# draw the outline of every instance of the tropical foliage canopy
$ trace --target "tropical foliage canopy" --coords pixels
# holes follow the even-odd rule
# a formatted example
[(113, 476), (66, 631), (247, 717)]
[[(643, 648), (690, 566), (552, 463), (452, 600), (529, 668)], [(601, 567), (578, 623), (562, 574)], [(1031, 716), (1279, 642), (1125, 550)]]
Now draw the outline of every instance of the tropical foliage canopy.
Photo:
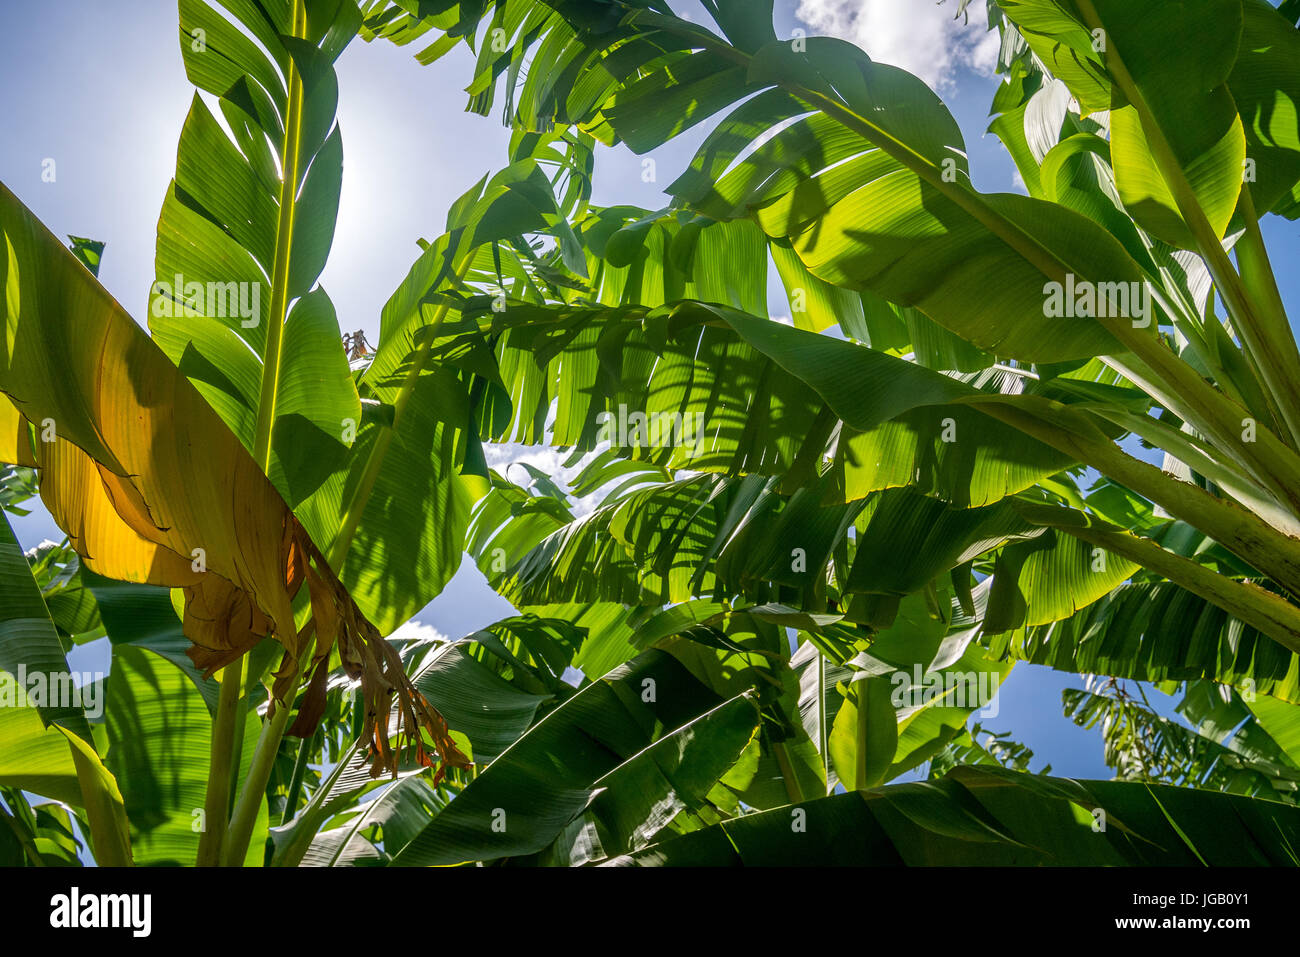
[[(38, 495), (68, 538), (24, 555), (8, 523), (0, 524), (0, 669), (52, 689), (69, 684), (68, 649), (106, 637), (113, 651), (102, 716), (51, 692), (0, 709), (0, 863), (268, 865), (1037, 864), (1300, 864), (1300, 357), (1259, 219), (1300, 214), (1300, 4), (1253, 0), (987, 0), (1002, 45), (992, 127), (1014, 162), (1026, 194), (978, 192), (957, 121), (925, 83), (839, 39), (775, 35), (771, 0), (703, 0), (713, 23), (692, 22), (657, 0), (179, 0), (179, 47), (194, 94), (159, 220), (147, 331), (95, 279), (103, 243), (60, 240), (0, 186), (0, 456), (5, 510)], [(464, 44), (475, 54), (468, 109), (502, 116), (513, 131), (504, 164), (460, 197), (383, 308), (374, 350), (345, 343), (321, 276), (334, 238), (345, 151), (334, 62), (355, 39), (412, 48), (426, 65)], [(1069, 718), (1101, 732), (1114, 781), (1077, 781), (1035, 771), (1025, 747), (981, 724), (990, 693), (1022, 662), (1089, 677), (1063, 704)], [(599, 152), (617, 144), (644, 155), (704, 122), (710, 131), (657, 210), (591, 203)], [(518, 613), (457, 641), (388, 639), (445, 588), (466, 553)], [(523, 485), (488, 467), (488, 445), (562, 449), (578, 477), (564, 486), (531, 467)], [(1143, 686), (1177, 696), (1180, 721), (1151, 706)], [(772, 275), (790, 305), (770, 301)]]

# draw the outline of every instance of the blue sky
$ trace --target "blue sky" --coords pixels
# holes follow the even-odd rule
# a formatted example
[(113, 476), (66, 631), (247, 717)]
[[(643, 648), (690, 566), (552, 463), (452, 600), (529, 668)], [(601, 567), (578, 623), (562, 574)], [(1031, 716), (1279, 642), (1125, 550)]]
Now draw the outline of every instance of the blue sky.
[[(167, 0), (46, 0), (39, 4), (0, 3), (0, 84), (3, 88), (0, 178), (57, 234), (76, 234), (107, 242), (100, 279), (132, 315), (143, 320), (152, 279), (157, 216), (175, 165), (177, 138), (194, 92), (184, 75), (178, 44), (176, 6)], [(339, 60), (340, 116), (345, 158), (343, 191), (335, 244), (321, 282), (335, 303), (343, 332), (361, 329), (375, 342), (380, 309), (418, 254), (417, 239), (440, 234), (450, 202), (487, 172), (505, 164), (508, 133), (497, 119), (463, 113), (472, 60), (464, 47), (428, 68), (417, 65), (408, 49), (356, 41)], [(777, 0), (778, 31), (834, 32), (862, 45), (875, 58), (910, 68), (941, 92), (965, 132), (975, 184), (984, 191), (1015, 191), (1013, 168), (995, 137), (984, 134), (995, 81), (990, 72), (996, 44), (985, 36), (977, 9), (968, 28), (952, 21), (953, 5), (919, 0)], [(1020, 665), (1003, 688), (999, 717), (985, 722), (991, 730), (1010, 730), (1059, 774), (1106, 778), (1099, 735), (1078, 729), (1061, 715), (1060, 690), (1080, 681), (1043, 669)], [(643, 183), (641, 159), (622, 148), (599, 152), (594, 202), (665, 206), (662, 188), (685, 166), (709, 123), (654, 152), (659, 183)], [(416, 618), (450, 637), (460, 636), (512, 612), (468, 562), (446, 591)], [(1300, 276), (1287, 267), (1297, 253), (1296, 225), (1269, 216), (1265, 226), (1286, 299), (1300, 295)], [(38, 504), (31, 517), (10, 517), (24, 548), (63, 536)], [(104, 669), (102, 648), (75, 652), (73, 669)], [(41, 179), (46, 160), (54, 160), (54, 182)], [(697, 3), (678, 5), (704, 19)]]

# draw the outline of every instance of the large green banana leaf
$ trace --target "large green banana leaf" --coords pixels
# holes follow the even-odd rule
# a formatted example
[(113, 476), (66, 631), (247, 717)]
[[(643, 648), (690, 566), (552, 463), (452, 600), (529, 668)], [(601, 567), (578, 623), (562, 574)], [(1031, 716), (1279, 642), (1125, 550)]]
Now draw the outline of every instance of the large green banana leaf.
[[(510, 418), (492, 426), (494, 439), (592, 447), (602, 439), (613, 439), (622, 452), (671, 468), (788, 474), (787, 487), (812, 477), (811, 468), (829, 450), (846, 501), (880, 489), (912, 484), (960, 505), (984, 505), (1019, 491), (1071, 464), (1070, 457), (956, 401), (981, 394), (982, 388), (870, 348), (768, 322), (731, 308), (686, 299), (655, 310), (634, 306), (603, 310), (584, 306), (508, 304), (480, 329), (451, 340), (443, 349), (471, 350), (449, 361), (481, 368), (481, 338), (491, 337), (500, 381), (511, 385)], [(1115, 390), (1104, 397), (1120, 404), (1143, 403), (1132, 391)], [(547, 433), (538, 428), (553, 401), (559, 410)], [(996, 389), (996, 378), (982, 389)]]
[(611, 866), (789, 866), (796, 865), (957, 866), (1017, 865), (1022, 866), (1298, 866), (1297, 841), (1300, 836), (1300, 808), (1232, 795), (1155, 785), (1050, 778), (986, 768), (963, 767), (937, 782), (896, 785), (839, 795), (732, 820), (607, 862)]
[(1173, 583), (1162, 581), (1135, 581), (1119, 585), (1110, 595), (1070, 616), (1054, 623), (994, 634), (988, 641), (991, 653), (1045, 665), (1064, 671), (1155, 681), (1203, 678), (1238, 686), (1249, 680), (1257, 690), (1295, 704), (1300, 702), (1300, 657), (1213, 605)]
[[(85, 693), (93, 690), (84, 680), (79, 686), (69, 670), (60, 640), (40, 591), (5, 516), (0, 516), (0, 581), (5, 585), (0, 605), (0, 690), (4, 699), (0, 709), (5, 716), (5, 768), (0, 773), (0, 782), (80, 805), (86, 810), (95, 859), (104, 866), (130, 866), (133, 858), (122, 794), (112, 773), (106, 769), (96, 749), (85, 709)], [(69, 772), (75, 777), (75, 792)]]
[[(88, 741), (91, 735), (83, 707), (72, 699), (76, 694), (64, 651), (44, 599), (6, 517), (0, 514), (0, 580), (4, 586), (0, 599), (0, 665), (12, 700), (33, 691), (34, 707), (44, 725), (60, 724)], [(7, 707), (22, 707), (25, 701), (9, 700)]]
[(340, 567), (340, 578), (383, 633), (389, 633), (436, 597), (459, 567), (470, 507), (486, 490), (486, 469), (475, 422), (482, 386), (471, 373), (428, 361), (433, 340), (442, 324), (459, 318), (445, 299), (472, 271), (483, 248), (531, 232), (568, 228), (547, 180), (534, 160), (523, 159), (467, 191), (448, 213), (447, 232), (428, 245), (383, 309), (379, 347), (358, 379), (366, 410), (356, 428), (356, 441), (343, 464), (297, 509), (306, 527)]
[[(730, 764), (710, 757), (718, 747), (730, 747), (737, 756), (751, 737), (757, 722), (757, 709), (743, 700), (728, 706), (669, 655), (653, 651), (584, 688), (562, 707), (545, 717), (491, 764), (394, 858), (399, 865), (447, 864), (536, 854), (553, 843), (569, 823), (588, 811), (614, 829), (600, 839), (618, 844), (639, 831), (652, 833), (666, 824), (653, 805), (615, 804), (606, 812), (593, 802), (606, 775), (642, 755), (670, 782), (669, 795), (681, 788), (688, 807), (699, 802), (714, 784), (701, 782), (694, 764), (682, 764), (697, 748), (715, 780)], [(735, 726), (728, 717), (736, 707), (748, 713), (747, 721)], [(646, 748), (674, 736), (662, 755)], [(718, 715), (697, 728), (693, 722), (705, 712)], [(624, 799), (635, 802), (635, 793)]]
[[(108, 688), (107, 720), (109, 744), (107, 763), (121, 785), (131, 826), (136, 864), (186, 866), (194, 864), (201, 834), (208, 825), (204, 810), (213, 719), (195, 684), (177, 667), (153, 652), (124, 643), (114, 646)], [(268, 812), (262, 801), (244, 865), (257, 867), (262, 863)], [(251, 759), (260, 729), (257, 721), (246, 722), (241, 756), (245, 767)]]
[(360, 407), (328, 294), (315, 286), (332, 242), (342, 176), (342, 139), (334, 118), (339, 89), (332, 64), (361, 23), (361, 13), (353, 0), (325, 5), (283, 0), (265, 6), (232, 2), (224, 12), (202, 0), (183, 0), (180, 5), (180, 45), (189, 79), (215, 98), (231, 134), (227, 134), (197, 93), (179, 138), (176, 177), (169, 187), (158, 226), (156, 282), (150, 293), (150, 326), (155, 339), (188, 376), (265, 469), (289, 504), (298, 504), (339, 464), (360, 420)]

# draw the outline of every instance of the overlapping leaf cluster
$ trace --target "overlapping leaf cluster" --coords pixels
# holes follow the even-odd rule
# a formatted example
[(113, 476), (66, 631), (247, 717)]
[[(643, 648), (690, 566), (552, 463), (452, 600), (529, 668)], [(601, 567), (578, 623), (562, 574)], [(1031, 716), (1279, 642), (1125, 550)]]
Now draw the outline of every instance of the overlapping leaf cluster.
[[(66, 672), (66, 647), (106, 636), (113, 643), (106, 726), (85, 725), (82, 713), (18, 709), (6, 721), (0, 777), (17, 859), (70, 854), (60, 816), (14, 798), (16, 787), (84, 808), (97, 860), (353, 865), (789, 863), (1297, 863), (1294, 782), (1300, 780), (1300, 360), (1258, 225), (1259, 213), (1293, 214), (1300, 184), (1295, 22), (1259, 0), (1156, 4), (1149, 16), (1118, 0), (996, 0), (989, 20), (1003, 35), (993, 124), (1029, 194), (984, 194), (974, 188), (958, 124), (922, 81), (837, 39), (776, 37), (769, 3), (709, 0), (715, 30), (676, 16), (665, 2), (620, 0), (181, 0), (182, 54), (199, 90), (164, 202), (148, 339), (7, 192), (3, 458), (38, 473), (41, 496), (70, 537), (25, 570), (13, 542), (5, 579), (24, 580), (23, 602), (0, 615), (0, 666)], [(356, 34), (401, 45), (421, 41), (420, 62), (467, 44), (475, 56), (469, 108), (513, 126), (508, 165), (483, 178), (452, 209), (381, 313), (374, 353), (350, 364), (325, 290), (316, 285), (331, 242), (342, 178), (334, 61)], [(1029, 773), (1030, 755), (975, 715), (1020, 660), (1111, 679), (1067, 696), (1067, 713), (1095, 727), (1121, 780), (1083, 784)], [(649, 153), (699, 123), (712, 125), (660, 210), (590, 204), (598, 143)], [(518, 614), (463, 639), (384, 640), (442, 590), (466, 551)], [(1138, 284), (1151, 291), (1148, 316), (1049, 317), (1049, 284)], [(568, 481), (524, 465), (524, 485), (490, 469), (488, 444), (546, 446), (567, 452)], [(213, 307), (209, 288), (265, 291), (254, 316)], [(1125, 684), (1129, 679), (1181, 695), (1180, 720), (1159, 714)], [(195, 848), (186, 820), (201, 803), (219, 826)], [(7, 508), (31, 493), (32, 472), (7, 475)], [(68, 335), (64, 316), (93, 322), (84, 350)], [(397, 691), (396, 746), (389, 746), (390, 694)]]

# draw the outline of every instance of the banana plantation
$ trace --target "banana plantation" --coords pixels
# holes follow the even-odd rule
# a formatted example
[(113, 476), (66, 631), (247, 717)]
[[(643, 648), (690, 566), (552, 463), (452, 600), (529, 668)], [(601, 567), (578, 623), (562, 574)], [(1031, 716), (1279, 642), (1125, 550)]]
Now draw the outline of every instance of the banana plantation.
[[(997, 53), (988, 142), (1016, 169), (1018, 192), (978, 190), (978, 153), (933, 85), (843, 39), (780, 28), (781, 0), (622, 0), (179, 0), (170, 58), (183, 65), (189, 113), (158, 120), (177, 145), (171, 182), (159, 181), (154, 284), (127, 311), (97, 278), (119, 240), (71, 220), (46, 226), (23, 201), (41, 185), (0, 183), (0, 865), (65, 866), (1300, 865), (1300, 358), (1286, 301), (1296, 251), (1265, 240), (1300, 212), (1300, 2), (1256, 0), (946, 0), (944, 19), (985, 17)], [(320, 280), (337, 238), (346, 150), (338, 59), (354, 43), (419, 71), (465, 63), (455, 97), (509, 148), (431, 224), (398, 287), (374, 290), (380, 313), (345, 322)], [(1086, 729), (1110, 779), (1054, 775), (992, 707), (1012, 673), (1074, 675), (1053, 716)], [(454, 638), (406, 627), (462, 572), (481, 577), (514, 613)], [(592, 200), (602, 163), (657, 157), (659, 209)], [(20, 544), (16, 520), (45, 509), (63, 540)], [(459, 149), (434, 130), (416, 130), (432, 155)], [(101, 675), (74, 666), (91, 644), (104, 651)], [(527, 459), (550, 452), (567, 480)]]

